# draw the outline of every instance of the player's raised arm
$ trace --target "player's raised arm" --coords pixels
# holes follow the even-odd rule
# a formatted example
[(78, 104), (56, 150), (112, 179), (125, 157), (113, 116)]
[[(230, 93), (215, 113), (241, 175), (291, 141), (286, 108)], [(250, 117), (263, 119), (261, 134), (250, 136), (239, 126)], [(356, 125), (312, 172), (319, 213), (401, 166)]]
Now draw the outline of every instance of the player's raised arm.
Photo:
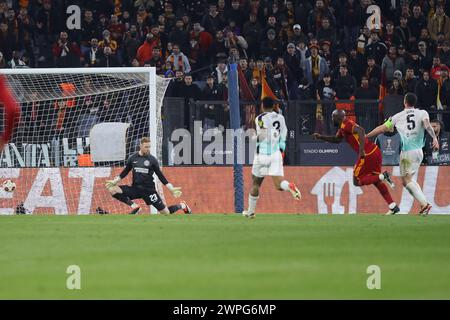
[(153, 158), (152, 164), (153, 168), (153, 170), (163, 185), (165, 185), (173, 195), (176, 199), (182, 195), (181, 187), (175, 187), (170, 183), (169, 182), (161, 170), (156, 158)]
[(366, 137), (369, 138), (376, 137), (381, 134), (385, 132), (392, 132), (394, 128), (394, 125), (391, 118), (384, 123), (380, 125), (367, 134)]
[(425, 129), (432, 138), (433, 139), (432, 146), (434, 150), (438, 150), (439, 148), (439, 143), (434, 131), (431, 125), (428, 117), (425, 117), (422, 122)]

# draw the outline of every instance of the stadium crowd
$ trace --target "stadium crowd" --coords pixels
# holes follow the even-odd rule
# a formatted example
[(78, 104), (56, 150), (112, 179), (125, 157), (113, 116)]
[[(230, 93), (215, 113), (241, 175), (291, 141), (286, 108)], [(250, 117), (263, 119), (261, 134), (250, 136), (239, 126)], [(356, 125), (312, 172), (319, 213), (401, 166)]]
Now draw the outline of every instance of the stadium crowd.
[[(401, 95), (413, 91), (419, 96), (419, 107), (431, 111), (450, 107), (450, 82), (449, 77), (450, 55), (450, 0), (284, 0), (280, 1), (248, 0), (165, 0), (60, 0), (0, 0), (0, 68), (37, 67), (88, 67), (155, 66), (159, 75), (176, 78), (170, 85), (168, 95), (197, 100), (225, 100), (227, 96), (227, 58), (236, 56), (254, 99), (260, 99), (263, 76), (278, 98), (285, 101), (294, 100), (379, 99), (381, 85), (387, 88), (387, 95)], [(81, 9), (81, 29), (68, 30), (66, 26), (66, 7), (77, 4)], [(380, 8), (380, 20), (367, 11), (372, 4)], [(450, 118), (444, 113), (443, 122), (446, 127), (450, 127)]]

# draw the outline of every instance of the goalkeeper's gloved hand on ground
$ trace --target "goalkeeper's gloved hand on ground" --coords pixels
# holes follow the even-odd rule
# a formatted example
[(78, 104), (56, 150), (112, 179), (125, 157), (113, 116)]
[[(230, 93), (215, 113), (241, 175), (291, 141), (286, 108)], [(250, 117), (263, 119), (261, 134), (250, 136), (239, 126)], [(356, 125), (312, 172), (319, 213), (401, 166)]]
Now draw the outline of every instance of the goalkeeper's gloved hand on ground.
[(169, 182), (166, 186), (173, 195), (175, 198), (179, 198), (182, 194), (181, 187), (175, 187), (170, 183)]
[(107, 180), (105, 186), (108, 190), (109, 189), (117, 185), (121, 179), (118, 175), (117, 177), (116, 177), (112, 180)]

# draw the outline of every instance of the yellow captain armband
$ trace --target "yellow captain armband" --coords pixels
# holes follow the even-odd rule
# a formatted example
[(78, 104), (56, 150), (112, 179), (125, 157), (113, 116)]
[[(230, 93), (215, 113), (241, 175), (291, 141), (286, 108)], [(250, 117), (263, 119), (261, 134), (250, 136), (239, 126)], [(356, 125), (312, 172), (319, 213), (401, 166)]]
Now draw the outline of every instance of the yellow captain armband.
[(392, 130), (394, 126), (392, 122), (392, 118), (390, 118), (384, 122), (384, 125), (390, 130)]

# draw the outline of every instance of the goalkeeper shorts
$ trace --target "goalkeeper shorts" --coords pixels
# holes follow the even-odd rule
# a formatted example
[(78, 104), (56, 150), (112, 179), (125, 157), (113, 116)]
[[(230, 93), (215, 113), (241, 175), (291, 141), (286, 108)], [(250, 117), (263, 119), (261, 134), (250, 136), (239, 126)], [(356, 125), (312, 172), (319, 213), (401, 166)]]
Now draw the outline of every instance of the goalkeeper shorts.
[(120, 187), (124, 195), (128, 196), (131, 200), (138, 199), (143, 199), (146, 204), (150, 206), (151, 205), (159, 211), (163, 210), (166, 206), (162, 200), (160, 196), (156, 190), (149, 190), (133, 186), (122, 185), (118, 187)]

